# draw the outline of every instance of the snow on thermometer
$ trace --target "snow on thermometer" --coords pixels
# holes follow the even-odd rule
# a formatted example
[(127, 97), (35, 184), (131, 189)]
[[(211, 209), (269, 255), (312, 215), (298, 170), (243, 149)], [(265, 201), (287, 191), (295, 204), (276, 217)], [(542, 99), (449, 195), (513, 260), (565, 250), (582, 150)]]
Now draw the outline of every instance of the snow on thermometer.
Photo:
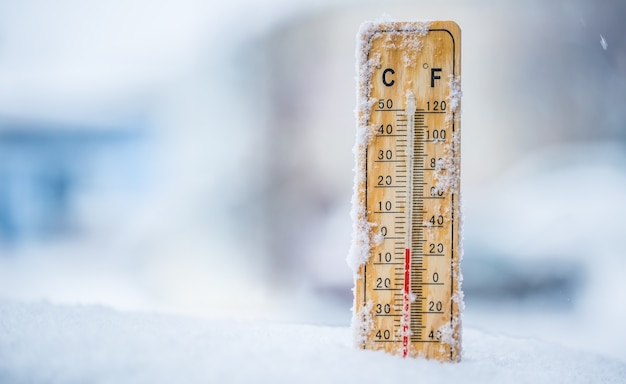
[(353, 203), (354, 240), (348, 261), (355, 273), (354, 304), (352, 325), (357, 345), (363, 349), (382, 350), (403, 356), (432, 358), (447, 361), (460, 361), (460, 312), (463, 306), (459, 267), (461, 255), (460, 237), (459, 180), (460, 158), (460, 29), (454, 22), (444, 21), (422, 22), (390, 22), (367, 22), (360, 28), (357, 51), (358, 71), (357, 143), (355, 147), (356, 173)]

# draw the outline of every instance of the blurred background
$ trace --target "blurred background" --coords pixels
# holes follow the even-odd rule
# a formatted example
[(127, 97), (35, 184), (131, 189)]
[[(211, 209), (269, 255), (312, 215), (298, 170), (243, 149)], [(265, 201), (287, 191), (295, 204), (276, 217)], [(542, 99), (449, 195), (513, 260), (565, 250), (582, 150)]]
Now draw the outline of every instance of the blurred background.
[(0, 299), (105, 305), (123, 310), (155, 311), (207, 317), (263, 319), (337, 325), (349, 325), (353, 279), (345, 260), (351, 241), (350, 200), (352, 195), (355, 129), (355, 38), (360, 22), (388, 14), (397, 19), (452, 19), (462, 27), (462, 184), (465, 218), (464, 288), (466, 299), (465, 325), (490, 331), (548, 340), (626, 360), (626, 278), (626, 252), (623, 245), (626, 229), (626, 3), (619, 1), (419, 1), (233, 0), (226, 2), (191, 0), (112, 0), (104, 2), (26, 0), (18, 2), (0, 1)]

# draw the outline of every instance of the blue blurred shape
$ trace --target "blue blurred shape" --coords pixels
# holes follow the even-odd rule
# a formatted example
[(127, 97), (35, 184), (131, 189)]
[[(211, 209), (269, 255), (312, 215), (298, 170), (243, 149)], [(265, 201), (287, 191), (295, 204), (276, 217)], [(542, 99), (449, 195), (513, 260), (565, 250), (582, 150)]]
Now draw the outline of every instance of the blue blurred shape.
[(144, 165), (141, 159), (142, 149), (146, 136), (141, 128), (128, 126), (105, 129), (100, 127), (78, 126), (51, 123), (7, 122), (0, 124), (0, 242), (7, 244), (48, 239), (67, 235), (81, 229), (74, 217), (77, 199), (81, 193), (98, 187), (98, 178), (109, 184), (106, 188), (132, 194), (133, 179), (142, 172)]

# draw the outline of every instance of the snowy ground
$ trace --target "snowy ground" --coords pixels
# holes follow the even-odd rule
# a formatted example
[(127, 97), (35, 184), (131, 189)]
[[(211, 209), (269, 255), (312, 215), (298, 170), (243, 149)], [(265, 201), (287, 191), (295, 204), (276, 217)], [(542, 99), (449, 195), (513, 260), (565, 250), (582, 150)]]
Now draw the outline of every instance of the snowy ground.
[(469, 382), (486, 383), (622, 383), (626, 381), (626, 363), (537, 340), (513, 338), (474, 329), (464, 329), (464, 359), (460, 364), (448, 364), (419, 360), (406, 360), (385, 354), (354, 349), (350, 345), (349, 328), (272, 323), (197, 319), (164, 315), (118, 312), (101, 306), (62, 306), (43, 303), (25, 303), (1, 301), (0, 306), (0, 383), (72, 383), (76, 382), (109, 383), (131, 382), (136, 383), (208, 382), (243, 383), (257, 382), (290, 383), (355, 382), (366, 383), (380, 383), (398, 380), (423, 380), (432, 383)]

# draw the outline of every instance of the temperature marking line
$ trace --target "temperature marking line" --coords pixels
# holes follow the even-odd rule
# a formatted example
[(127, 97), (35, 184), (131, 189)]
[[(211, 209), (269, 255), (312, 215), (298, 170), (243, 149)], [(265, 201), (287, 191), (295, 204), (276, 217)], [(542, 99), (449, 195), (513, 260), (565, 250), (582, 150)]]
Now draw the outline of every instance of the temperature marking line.
[(444, 314), (444, 312), (442, 311), (438, 312), (418, 311), (412, 311), (413, 314)]
[(413, 342), (426, 343), (438, 343), (441, 341), (437, 340), (427, 340), (413, 339), (412, 337), (411, 341)]

